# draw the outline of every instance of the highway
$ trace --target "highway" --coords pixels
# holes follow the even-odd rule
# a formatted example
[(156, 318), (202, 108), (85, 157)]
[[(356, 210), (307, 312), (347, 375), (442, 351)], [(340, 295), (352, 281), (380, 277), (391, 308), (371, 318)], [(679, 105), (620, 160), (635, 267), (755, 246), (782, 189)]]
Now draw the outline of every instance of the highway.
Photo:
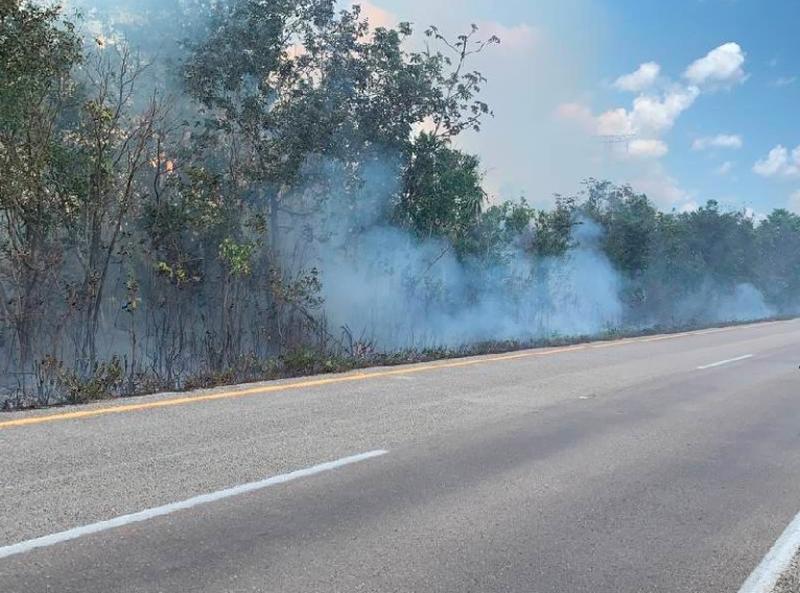
[(795, 548), (800, 491), (800, 321), (783, 321), (386, 368), (358, 372), (0, 415), (0, 592), (5, 593), (179, 593), (310, 592), (755, 593)]

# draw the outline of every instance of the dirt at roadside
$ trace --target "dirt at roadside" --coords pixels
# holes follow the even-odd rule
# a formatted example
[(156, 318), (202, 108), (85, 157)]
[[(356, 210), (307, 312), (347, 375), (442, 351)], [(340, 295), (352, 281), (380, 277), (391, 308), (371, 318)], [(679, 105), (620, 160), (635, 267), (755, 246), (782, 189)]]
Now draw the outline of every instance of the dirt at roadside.
[(800, 593), (800, 553), (798, 553), (787, 571), (782, 575), (772, 593)]

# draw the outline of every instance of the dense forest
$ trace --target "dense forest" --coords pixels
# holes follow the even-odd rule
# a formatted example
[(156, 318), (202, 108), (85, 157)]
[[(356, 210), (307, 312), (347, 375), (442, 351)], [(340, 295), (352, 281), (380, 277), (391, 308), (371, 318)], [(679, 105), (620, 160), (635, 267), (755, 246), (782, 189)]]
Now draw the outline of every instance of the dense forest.
[(711, 202), (692, 212), (662, 212), (633, 188), (590, 178), (576, 196), (558, 196), (550, 209), (533, 208), (523, 199), (501, 203), (484, 190), (480, 159), (459, 149), (458, 137), (490, 124), (491, 108), (479, 98), (485, 75), (471, 68), (471, 58), (503, 40), (483, 37), (476, 27), (451, 40), (434, 27), (415, 33), (407, 23), (394, 28), (372, 28), (356, 6), (343, 10), (332, 0), (234, 0), (193, 7), (192, 34), (175, 39), (173, 56), (153, 55), (133, 37), (87, 35), (77, 14), (22, 0), (0, 0), (0, 383), (6, 407), (39, 405), (323, 371), (499, 342), (524, 344), (563, 338), (792, 315), (800, 304), (800, 216), (778, 209), (761, 221)]

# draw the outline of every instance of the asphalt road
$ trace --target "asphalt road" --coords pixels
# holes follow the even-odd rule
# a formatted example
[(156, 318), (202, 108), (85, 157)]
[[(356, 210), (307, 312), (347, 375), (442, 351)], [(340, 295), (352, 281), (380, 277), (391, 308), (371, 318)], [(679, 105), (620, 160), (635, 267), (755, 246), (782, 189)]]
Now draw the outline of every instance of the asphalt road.
[[(597, 592), (735, 593), (800, 509), (800, 322), (791, 321), (447, 362), (267, 384), (186, 395), (164, 395), (83, 407), (0, 415), (0, 590), (4, 593), (349, 592)], [(245, 493), (227, 491), (225, 499), (193, 501), (187, 508), (87, 534), (27, 551), (9, 546), (261, 480), (280, 477)], [(384, 450), (358, 462), (288, 474), (354, 455)]]

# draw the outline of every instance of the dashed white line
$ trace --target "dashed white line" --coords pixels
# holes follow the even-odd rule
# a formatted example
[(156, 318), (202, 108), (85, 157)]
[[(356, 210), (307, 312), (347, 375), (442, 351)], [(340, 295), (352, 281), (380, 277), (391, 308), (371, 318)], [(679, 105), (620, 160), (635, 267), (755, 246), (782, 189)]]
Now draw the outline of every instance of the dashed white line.
[(697, 370), (704, 370), (721, 366), (728, 364), (745, 360), (752, 358), (753, 356), (752, 354), (748, 354), (739, 357), (720, 361), (705, 365), (697, 367)]
[(258, 481), (244, 484), (172, 503), (102, 521), (6, 546), (0, 548), (0, 559), (76, 539), (88, 535), (174, 513), (178, 511), (236, 496), (332, 470), (387, 454), (387, 450), (375, 450), (328, 462)]
[(775, 587), (782, 574), (788, 569), (794, 557), (800, 548), (800, 512), (785, 530), (761, 562), (751, 574), (739, 590), (739, 593), (771, 593)]

